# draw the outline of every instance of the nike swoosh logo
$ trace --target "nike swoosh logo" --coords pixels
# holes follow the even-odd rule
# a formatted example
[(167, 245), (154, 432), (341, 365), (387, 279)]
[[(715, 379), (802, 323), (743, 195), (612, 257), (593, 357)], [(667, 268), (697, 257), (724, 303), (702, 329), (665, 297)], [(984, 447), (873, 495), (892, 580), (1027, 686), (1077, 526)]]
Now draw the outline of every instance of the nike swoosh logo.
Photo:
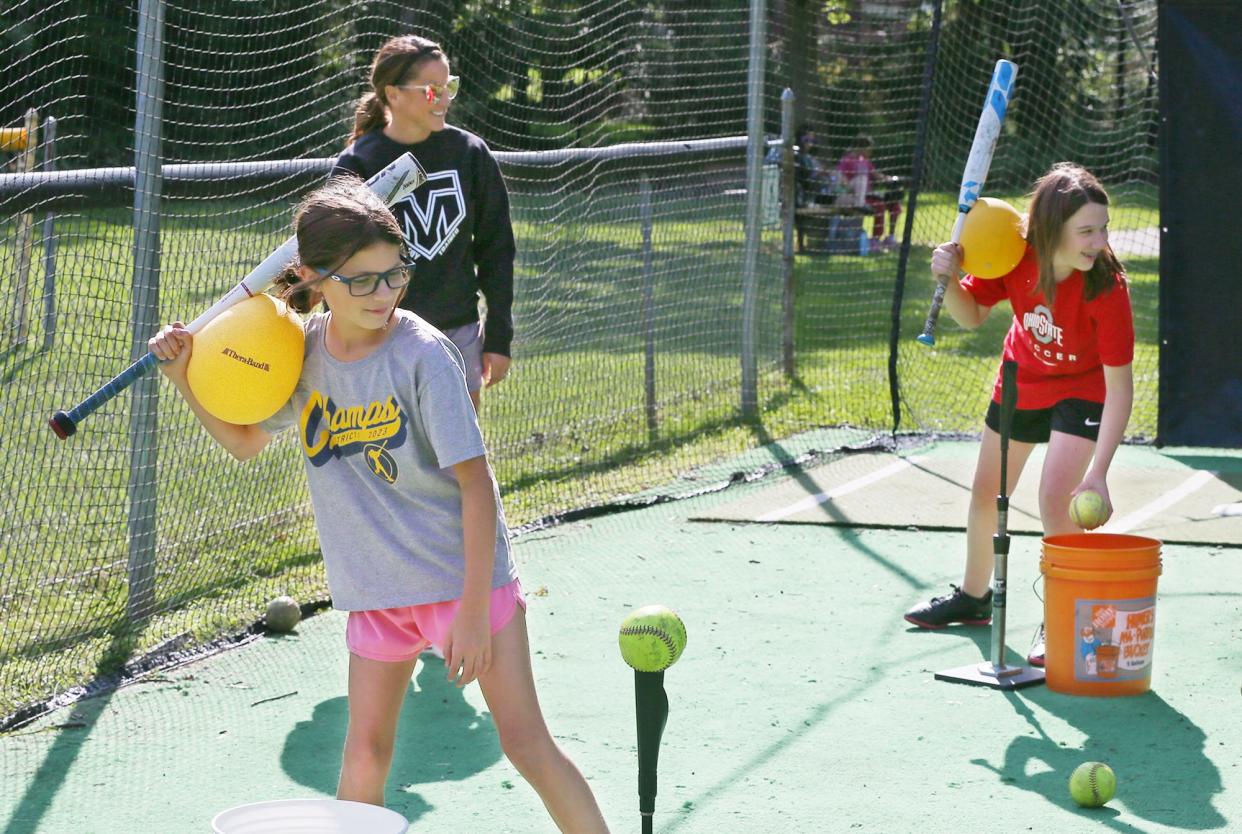
[(1091, 421), (1089, 418), (1084, 421), (1086, 426), (1091, 427), (1095, 427), (1100, 425), (1100, 421)]

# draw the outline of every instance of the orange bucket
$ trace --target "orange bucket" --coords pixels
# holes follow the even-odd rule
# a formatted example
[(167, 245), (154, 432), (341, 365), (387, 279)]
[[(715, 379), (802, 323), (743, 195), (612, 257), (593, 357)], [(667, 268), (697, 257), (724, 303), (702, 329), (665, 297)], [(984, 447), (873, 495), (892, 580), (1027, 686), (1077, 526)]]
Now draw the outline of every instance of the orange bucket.
[(1051, 690), (1067, 694), (1101, 696), (1137, 695), (1150, 689), (1157, 583), (1161, 570), (1161, 541), (1138, 536), (1101, 533), (1086, 533), (1044, 537), (1040, 568), (1045, 580), (1046, 685)]

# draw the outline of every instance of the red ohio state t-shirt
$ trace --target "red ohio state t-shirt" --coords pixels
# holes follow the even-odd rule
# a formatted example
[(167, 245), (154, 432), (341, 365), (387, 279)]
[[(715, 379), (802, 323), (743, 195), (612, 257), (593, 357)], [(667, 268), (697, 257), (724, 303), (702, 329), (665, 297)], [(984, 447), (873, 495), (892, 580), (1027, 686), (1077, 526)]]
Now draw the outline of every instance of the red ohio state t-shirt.
[[(1105, 395), (1103, 365), (1124, 366), (1132, 362), (1134, 350), (1134, 327), (1127, 285), (1122, 275), (1114, 276), (1114, 285), (1089, 301), (1083, 300), (1084, 278), (1078, 270), (1057, 285), (1054, 304), (1050, 310), (1042, 294), (1035, 290), (1038, 280), (1038, 264), (1030, 247), (1017, 267), (1004, 277), (988, 280), (967, 274), (961, 284), (978, 303), (989, 307), (1008, 298), (1015, 318), (1004, 342), (1003, 360), (1017, 360), (1018, 409), (1040, 409), (1052, 407), (1061, 400), (1074, 398), (1103, 403)], [(1001, 401), (1001, 378), (998, 371), (992, 400)]]

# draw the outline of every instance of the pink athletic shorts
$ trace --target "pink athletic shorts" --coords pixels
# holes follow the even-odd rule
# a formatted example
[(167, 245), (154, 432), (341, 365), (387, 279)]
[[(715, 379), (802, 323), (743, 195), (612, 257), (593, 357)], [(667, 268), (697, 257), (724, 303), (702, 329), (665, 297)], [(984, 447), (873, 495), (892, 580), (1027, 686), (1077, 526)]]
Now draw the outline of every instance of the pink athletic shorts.
[[(459, 600), (393, 608), (349, 612), (345, 639), (350, 652), (365, 658), (387, 662), (400, 662), (416, 658), (430, 643), (442, 651), (459, 605)], [(506, 626), (515, 614), (517, 606), (526, 607), (523, 591), (519, 580), (514, 581), (492, 591), (490, 597), (490, 623), (493, 636)]]

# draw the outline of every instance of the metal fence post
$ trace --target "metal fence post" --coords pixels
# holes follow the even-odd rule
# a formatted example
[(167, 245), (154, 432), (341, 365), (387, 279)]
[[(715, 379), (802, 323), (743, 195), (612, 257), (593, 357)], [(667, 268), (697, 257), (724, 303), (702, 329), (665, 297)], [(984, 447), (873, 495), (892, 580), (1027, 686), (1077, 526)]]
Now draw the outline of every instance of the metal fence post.
[[(49, 210), (45, 215), (42, 228), (44, 281), (43, 286), (43, 349), (48, 351), (54, 344), (56, 325), (55, 277), (56, 263), (55, 213)], [(56, 171), (56, 134), (57, 120), (49, 115), (44, 122), (44, 156), (43, 171), (50, 173)]]
[(783, 235), (782, 298), (782, 348), (784, 374), (791, 379), (795, 376), (795, 318), (794, 227), (795, 216), (794, 117), (795, 93), (787, 87), (781, 95), (781, 223)]
[(916, 125), (910, 187), (891, 305), (888, 374), (893, 437), (900, 429), (902, 402), (900, 368), (900, 333), (907, 272), (912, 245), (914, 225), (921, 188), (923, 183), (935, 72), (938, 57), (943, 7), (941, 0), (935, 0), (932, 10), (933, 15), (925, 55), (919, 107)]
[[(159, 325), (160, 221), (160, 201), (162, 190), (161, 153), (163, 72), (164, 0), (140, 0), (136, 52), (137, 57), (135, 139), (135, 164), (132, 333), (133, 358), (146, 354), (146, 341)], [(130, 428), (131, 459), (129, 489), (129, 594), (127, 612), (131, 624), (147, 619), (155, 608), (156, 483), (158, 442), (157, 429), (158, 375), (147, 375), (133, 386)]]
[(742, 305), (741, 381), (741, 409), (743, 418), (752, 418), (758, 414), (758, 381), (756, 347), (757, 341), (756, 324), (758, 255), (761, 236), (762, 184), (762, 168), (765, 149), (764, 134), (764, 84), (765, 76), (766, 0), (750, 0), (750, 14), (748, 79), (748, 133), (746, 179), (745, 251), (744, 255)]
[(649, 177), (645, 172), (640, 178), (640, 215), (642, 246), (642, 309), (645, 350), (644, 364), (645, 408), (648, 437), (651, 442), (658, 438), (658, 415), (656, 393), (654, 288), (652, 234), (653, 221), (651, 187)]

